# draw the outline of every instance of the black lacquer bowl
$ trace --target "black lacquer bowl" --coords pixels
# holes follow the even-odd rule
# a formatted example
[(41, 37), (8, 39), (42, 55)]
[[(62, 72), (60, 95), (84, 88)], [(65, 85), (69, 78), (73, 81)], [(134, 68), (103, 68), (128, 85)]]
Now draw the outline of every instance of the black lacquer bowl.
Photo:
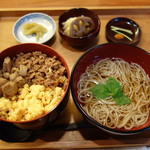
[[(71, 9), (66, 11), (62, 14), (61, 14), (59, 18), (58, 29), (60, 35), (62, 39), (68, 43), (69, 44), (73, 46), (83, 46), (96, 41), (98, 38), (99, 33), (100, 31), (100, 27), (101, 25), (100, 20), (97, 14), (93, 12), (93, 11), (86, 8), (73, 8)], [(83, 16), (90, 17), (93, 21), (95, 25), (94, 31), (93, 29), (89, 34), (88, 34), (84, 36), (80, 37), (72, 37), (65, 34), (63, 28), (63, 22), (64, 22), (70, 18), (75, 17), (80, 17), (78, 16)]]
[(144, 124), (134, 128), (130, 130), (123, 129), (119, 129), (115, 128), (115, 129), (107, 127), (99, 123), (92, 118), (83, 110), (82, 105), (83, 105), (80, 101), (79, 103), (78, 90), (78, 83), (80, 79), (80, 77), (85, 71), (88, 66), (103, 59), (108, 58), (121, 58), (126, 61), (130, 63), (133, 62), (140, 65), (150, 77), (150, 54), (144, 50), (141, 49), (132, 45), (119, 43), (107, 43), (105, 44), (99, 45), (92, 48), (85, 52), (78, 60), (74, 66), (74, 67), (71, 74), (71, 90), (74, 102), (76, 106), (81, 113), (85, 119), (93, 125), (107, 132), (120, 135), (128, 135), (140, 133), (149, 129), (150, 129), (150, 117), (149, 117), (147, 122)]

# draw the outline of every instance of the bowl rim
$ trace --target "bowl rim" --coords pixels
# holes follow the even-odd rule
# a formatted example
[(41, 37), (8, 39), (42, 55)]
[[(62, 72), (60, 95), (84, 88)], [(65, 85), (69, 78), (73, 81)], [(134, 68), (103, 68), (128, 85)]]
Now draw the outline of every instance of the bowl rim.
[[(35, 15), (37, 15), (35, 14), (45, 16), (51, 20), (53, 24), (53, 32), (52, 36), (48, 38), (49, 39), (42, 41), (44, 42), (34, 42), (34, 43), (38, 44), (42, 44), (47, 42), (51, 39), (53, 39), (51, 38), (55, 35), (56, 31), (56, 23), (52, 17), (45, 13), (39, 12), (30, 12), (32, 13), (28, 13), (24, 15), (17, 19), (13, 26), (13, 28), (12, 32), (15, 39), (20, 43), (30, 43), (30, 42), (24, 42), (17, 37), (15, 33), (15, 28), (18, 23), (26, 17), (28, 16)], [(32, 41), (31, 44), (32, 43), (33, 43)]]
[(79, 58), (74, 65), (71, 73), (71, 79), (70, 83), (71, 87), (71, 92), (73, 99), (74, 102), (78, 110), (83, 116), (86, 119), (93, 125), (107, 132), (120, 135), (128, 135), (137, 134), (147, 130), (150, 129), (150, 125), (146, 127), (140, 129), (134, 130), (122, 130), (110, 128), (99, 123), (91, 117), (86, 113), (78, 102), (78, 98), (75, 95), (73, 86), (74, 78), (74, 73), (77, 66), (79, 62), (88, 52), (93, 50), (98, 47), (101, 47), (107, 45), (115, 44), (118, 45), (116, 44), (122, 45), (126, 45), (137, 48), (137, 49), (141, 50), (145, 53), (149, 55), (150, 55), (150, 53), (141, 48), (137, 47), (137, 46), (125, 43), (120, 43), (112, 42), (110, 43), (106, 43), (95, 46), (89, 49), (79, 57)]
[[(101, 21), (97, 14), (92, 10), (88, 9), (89, 8), (79, 7), (74, 7), (76, 8), (72, 8), (63, 12), (59, 17), (58, 20), (58, 27), (59, 31), (58, 29), (59, 34), (63, 34), (62, 35), (70, 38), (71, 39), (80, 39), (81, 40), (89, 37), (89, 38), (94, 35), (98, 33), (96, 32), (99, 32), (100, 31)], [(91, 12), (94, 16), (94, 17), (97, 21), (97, 26), (92, 32), (87, 35), (80, 37), (73, 37), (66, 35), (63, 31), (63, 30), (60, 25), (60, 21), (61, 17), (67, 13), (70, 13), (68, 12), (72, 11), (75, 10), (85, 10)]]
[[(47, 48), (54, 52), (55, 54), (61, 58), (61, 62), (65, 68), (67, 72), (67, 76), (68, 82), (65, 92), (63, 96), (59, 101), (56, 106), (51, 109), (51, 110), (44, 114), (36, 117), (34, 119), (23, 121), (13, 121), (1, 118), (0, 119), (2, 121), (13, 123), (17, 124), (17, 123), (21, 124), (19, 123), (23, 124), (24, 123), (29, 123), (35, 121), (44, 117), (55, 110), (60, 104), (62, 102), (66, 95), (69, 90), (71, 77), (70, 70), (68, 65), (65, 59), (64, 58), (64, 57), (51, 47), (43, 44), (37, 43), (22, 43), (18, 44), (15, 45), (11, 46), (10, 46), (4, 49), (4, 50), (0, 52), (0, 56), (4, 51), (9, 51), (10, 49), (15, 47), (27, 45), (31, 45), (31, 47), (35, 45), (38, 46)], [(37, 50), (35, 49), (35, 51), (39, 51)], [(43, 53), (46, 53), (44, 52), (40, 51)], [(59, 58), (58, 60), (60, 61)], [(26, 53), (28, 53), (27, 51)], [(16, 54), (15, 55), (16, 57)]]

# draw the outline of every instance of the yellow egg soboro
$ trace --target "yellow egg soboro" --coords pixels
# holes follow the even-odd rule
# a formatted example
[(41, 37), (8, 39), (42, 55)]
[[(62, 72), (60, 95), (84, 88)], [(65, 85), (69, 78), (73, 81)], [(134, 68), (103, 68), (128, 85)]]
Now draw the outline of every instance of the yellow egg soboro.
[(53, 88), (47, 88), (42, 85), (34, 85), (28, 86), (30, 85), (26, 84), (22, 87), (24, 88), (20, 88), (18, 94), (13, 96), (13, 97), (8, 98), (2, 97), (0, 99), (0, 117), (11, 121), (25, 121), (33, 119), (48, 112), (57, 105), (64, 94), (64, 90), (60, 87)]

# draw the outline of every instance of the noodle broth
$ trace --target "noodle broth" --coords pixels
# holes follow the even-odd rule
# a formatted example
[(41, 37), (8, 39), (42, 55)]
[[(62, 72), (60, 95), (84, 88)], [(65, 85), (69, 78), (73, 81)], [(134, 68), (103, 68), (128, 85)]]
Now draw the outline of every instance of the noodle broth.
[[(141, 126), (146, 123), (149, 117), (150, 93), (150, 79), (143, 69), (138, 65), (134, 63), (128, 63), (122, 59), (114, 58), (112, 59), (104, 59), (100, 61), (87, 67), (86, 71), (80, 77), (78, 84), (78, 96), (79, 100), (82, 104), (82, 107), (87, 114), (95, 120), (101, 124), (110, 128), (116, 128), (129, 130), (135, 127)], [(103, 99), (99, 100), (95, 98), (89, 89), (95, 85), (101, 83), (105, 83), (110, 76), (115, 78), (122, 86), (122, 90), (125, 94), (130, 100), (130, 104), (128, 104), (121, 106), (115, 103), (115, 101), (110, 97)]]

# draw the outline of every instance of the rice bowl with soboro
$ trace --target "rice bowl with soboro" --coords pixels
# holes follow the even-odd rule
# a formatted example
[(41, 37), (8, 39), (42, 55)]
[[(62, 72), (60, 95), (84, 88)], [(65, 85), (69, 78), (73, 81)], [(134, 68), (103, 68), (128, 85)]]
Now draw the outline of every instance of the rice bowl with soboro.
[[(66, 103), (67, 103), (66, 96), (68, 92), (69, 82), (69, 70), (67, 65), (64, 59), (54, 50), (47, 46), (39, 44), (19, 44), (21, 45), (16, 45), (5, 50), (0, 54), (1, 58), (1, 63), (2, 65), (0, 82), (1, 86), (0, 111), (0, 120), (11, 122), (19, 126), (23, 127), (25, 124), (25, 128), (34, 128), (29, 125), (35, 122), (40, 122), (39, 119), (45, 118), (44, 123), (46, 119), (50, 114), (56, 113), (54, 114), (52, 120), (60, 113), (58, 112), (54, 112), (64, 108)], [(15, 53), (10, 53), (12, 51)]]

